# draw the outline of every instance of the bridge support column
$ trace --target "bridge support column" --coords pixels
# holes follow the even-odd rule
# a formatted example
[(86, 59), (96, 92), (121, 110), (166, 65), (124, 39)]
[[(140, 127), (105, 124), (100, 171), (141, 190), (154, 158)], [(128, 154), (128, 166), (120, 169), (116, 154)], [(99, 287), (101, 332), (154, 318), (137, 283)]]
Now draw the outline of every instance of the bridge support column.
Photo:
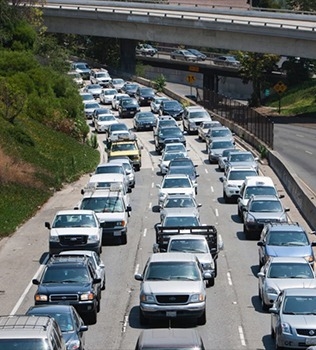
[(124, 72), (131, 74), (135, 74), (136, 60), (135, 53), (135, 49), (137, 44), (137, 40), (124, 39), (120, 39), (120, 48), (121, 66), (121, 70)]
[(218, 76), (214, 74), (210, 74), (204, 73), (203, 76), (203, 88), (208, 90), (213, 91), (217, 93), (218, 91)]

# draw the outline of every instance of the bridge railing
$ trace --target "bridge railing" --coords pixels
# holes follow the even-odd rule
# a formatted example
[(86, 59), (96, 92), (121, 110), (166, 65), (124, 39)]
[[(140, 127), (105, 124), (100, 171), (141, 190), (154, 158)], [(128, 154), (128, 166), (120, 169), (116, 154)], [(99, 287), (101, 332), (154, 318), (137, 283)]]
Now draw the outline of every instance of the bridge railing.
[[(257, 112), (255, 109), (249, 107), (244, 103), (234, 100), (231, 98), (218, 94), (213, 91), (206, 89), (197, 89), (197, 102), (202, 105), (207, 109), (213, 111), (213, 112), (226, 120), (234, 126), (238, 125), (270, 148), (273, 149), (274, 123), (266, 116)], [(251, 142), (251, 138), (247, 141)]]

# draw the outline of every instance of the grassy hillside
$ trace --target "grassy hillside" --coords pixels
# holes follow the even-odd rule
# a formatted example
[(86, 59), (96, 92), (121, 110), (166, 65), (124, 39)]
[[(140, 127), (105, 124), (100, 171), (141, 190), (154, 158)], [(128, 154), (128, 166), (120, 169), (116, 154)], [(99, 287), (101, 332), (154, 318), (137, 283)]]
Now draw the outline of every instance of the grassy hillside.
[(39, 207), (51, 196), (53, 192), (61, 188), (64, 183), (76, 180), (84, 173), (91, 171), (99, 163), (99, 153), (92, 148), (79, 142), (63, 133), (55, 131), (33, 119), (21, 117), (13, 124), (1, 118), (0, 123), (0, 238), (11, 234), (22, 223), (33, 215)]

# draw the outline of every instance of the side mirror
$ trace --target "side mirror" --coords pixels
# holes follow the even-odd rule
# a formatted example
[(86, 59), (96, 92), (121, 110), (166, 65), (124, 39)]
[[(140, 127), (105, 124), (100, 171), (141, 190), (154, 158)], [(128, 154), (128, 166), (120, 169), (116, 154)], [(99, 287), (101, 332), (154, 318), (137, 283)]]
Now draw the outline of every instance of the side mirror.
[(45, 222), (45, 224), (44, 224), (46, 228), (51, 229), (50, 223), (49, 222)]
[(32, 282), (34, 285), (39, 285), (40, 283), (40, 281), (36, 279), (33, 279)]
[(279, 312), (277, 308), (273, 307), (269, 309), (269, 312), (274, 314), (278, 314)]
[(197, 207), (202, 207), (202, 205), (203, 204), (199, 203), (198, 202)]
[(81, 189), (81, 194), (84, 195), (85, 191), (84, 193), (84, 189)]
[(134, 275), (135, 280), (139, 281), (143, 281), (143, 275), (139, 273), (138, 273)]
[(279, 195), (279, 199), (281, 199), (285, 197), (284, 195)]
[[(257, 244), (257, 246), (261, 247), (265, 246), (265, 243), (262, 241), (258, 241)], [(315, 241), (315, 243), (316, 243), (316, 242)]]
[(132, 211), (132, 209), (130, 205), (129, 204), (126, 208), (126, 212), (128, 212)]
[(290, 208), (284, 208), (285, 213), (286, 212), (289, 212), (290, 210)]
[(256, 276), (261, 277), (265, 277), (265, 276), (264, 272), (260, 272), (256, 274), (258, 275)]
[(94, 278), (93, 280), (93, 284), (96, 284), (101, 283), (101, 278)]
[(159, 188), (160, 190), (161, 186), (160, 184), (156, 184), (156, 188)]
[(86, 325), (81, 325), (79, 329), (79, 332), (84, 332), (88, 330), (88, 326)]

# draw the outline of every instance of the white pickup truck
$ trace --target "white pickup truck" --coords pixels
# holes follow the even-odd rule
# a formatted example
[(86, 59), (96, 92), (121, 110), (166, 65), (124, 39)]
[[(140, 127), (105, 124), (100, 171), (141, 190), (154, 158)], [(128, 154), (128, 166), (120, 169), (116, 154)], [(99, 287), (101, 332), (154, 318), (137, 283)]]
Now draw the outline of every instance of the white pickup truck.
[(91, 84), (98, 84), (102, 86), (103, 87), (108, 87), (110, 84), (112, 80), (112, 79), (107, 70), (102, 68), (100, 69), (95, 69), (91, 70), (90, 74), (90, 78)]

